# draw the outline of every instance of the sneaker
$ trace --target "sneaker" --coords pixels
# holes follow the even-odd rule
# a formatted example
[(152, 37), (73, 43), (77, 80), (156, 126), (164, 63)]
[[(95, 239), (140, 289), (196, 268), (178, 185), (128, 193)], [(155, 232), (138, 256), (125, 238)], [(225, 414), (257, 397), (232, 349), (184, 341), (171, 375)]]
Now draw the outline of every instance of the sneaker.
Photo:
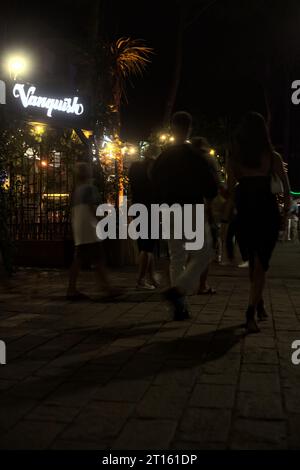
[(156, 288), (160, 287), (161, 282), (161, 278), (160, 274), (156, 273), (154, 274), (152, 279), (150, 279), (150, 284), (154, 286)]
[(154, 290), (155, 288), (155, 286), (151, 284), (146, 281), (141, 281), (137, 283), (136, 288), (136, 289), (143, 290)]
[(249, 263), (250, 262), (246, 261), (244, 262), (243, 262), (239, 264), (238, 263), (238, 268), (247, 268), (249, 267)]

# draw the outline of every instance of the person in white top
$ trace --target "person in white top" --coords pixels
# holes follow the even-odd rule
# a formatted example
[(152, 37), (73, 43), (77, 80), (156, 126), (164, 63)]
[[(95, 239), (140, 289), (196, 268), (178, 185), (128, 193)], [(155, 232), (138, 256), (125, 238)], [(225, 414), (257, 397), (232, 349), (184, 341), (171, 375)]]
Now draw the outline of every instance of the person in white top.
[(67, 299), (75, 301), (82, 300), (88, 297), (77, 290), (77, 282), (80, 268), (85, 265), (94, 265), (96, 269), (96, 274), (98, 283), (106, 292), (110, 296), (114, 296), (119, 295), (120, 291), (112, 287), (107, 274), (104, 261), (104, 256), (102, 248), (102, 244), (96, 233), (97, 218), (96, 217), (96, 209), (100, 202), (100, 195), (97, 189), (92, 183), (92, 174), (90, 166), (84, 162), (78, 162), (75, 167), (76, 185), (72, 198), (72, 226), (75, 249), (75, 256), (70, 270), (67, 294)]

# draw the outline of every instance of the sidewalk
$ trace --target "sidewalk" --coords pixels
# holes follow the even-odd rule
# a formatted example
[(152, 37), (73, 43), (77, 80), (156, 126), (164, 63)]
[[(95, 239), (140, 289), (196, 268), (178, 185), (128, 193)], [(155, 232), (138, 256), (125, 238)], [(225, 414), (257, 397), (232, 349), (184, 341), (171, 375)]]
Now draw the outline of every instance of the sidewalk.
[(190, 297), (192, 320), (181, 323), (170, 321), (169, 312), (157, 293), (137, 293), (134, 289), (135, 273), (131, 268), (113, 274), (118, 285), (129, 286), (128, 292), (119, 303), (102, 303), (94, 291), (92, 273), (82, 275), (82, 290), (90, 294), (94, 301), (77, 304), (64, 300), (67, 272), (23, 270), (16, 275), (16, 291), (0, 295), (0, 338), (7, 344), (7, 365), (0, 365), (0, 448), (5, 449), (294, 449), (300, 449), (300, 367), (291, 364), (291, 342), (300, 338), (300, 245), (278, 245), (267, 285), (265, 302), (270, 314), (269, 320), (261, 325), (261, 334), (244, 337), (241, 325), (247, 301), (247, 269), (214, 266), (210, 280), (218, 295)]

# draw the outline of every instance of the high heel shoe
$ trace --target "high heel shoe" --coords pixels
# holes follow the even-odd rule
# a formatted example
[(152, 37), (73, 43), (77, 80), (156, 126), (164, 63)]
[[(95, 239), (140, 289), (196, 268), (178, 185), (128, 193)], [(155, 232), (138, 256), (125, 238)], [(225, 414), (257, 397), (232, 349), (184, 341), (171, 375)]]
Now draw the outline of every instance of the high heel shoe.
[(262, 321), (267, 319), (268, 317), (268, 315), (266, 311), (264, 306), (264, 302), (262, 298), (258, 303), (257, 306), (257, 314), (258, 320)]
[(253, 333), (257, 333), (260, 331), (255, 320), (255, 308), (253, 305), (249, 305), (247, 310), (246, 313), (246, 332), (249, 334)]

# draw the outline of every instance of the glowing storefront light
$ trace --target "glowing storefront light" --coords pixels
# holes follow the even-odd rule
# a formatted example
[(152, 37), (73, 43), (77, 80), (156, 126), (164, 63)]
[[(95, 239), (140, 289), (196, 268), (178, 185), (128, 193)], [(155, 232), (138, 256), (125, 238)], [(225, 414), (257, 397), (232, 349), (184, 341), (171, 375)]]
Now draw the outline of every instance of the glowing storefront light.
[(69, 193), (44, 193), (43, 196), (43, 198), (55, 198), (53, 199), (60, 198), (67, 198), (69, 197)]

